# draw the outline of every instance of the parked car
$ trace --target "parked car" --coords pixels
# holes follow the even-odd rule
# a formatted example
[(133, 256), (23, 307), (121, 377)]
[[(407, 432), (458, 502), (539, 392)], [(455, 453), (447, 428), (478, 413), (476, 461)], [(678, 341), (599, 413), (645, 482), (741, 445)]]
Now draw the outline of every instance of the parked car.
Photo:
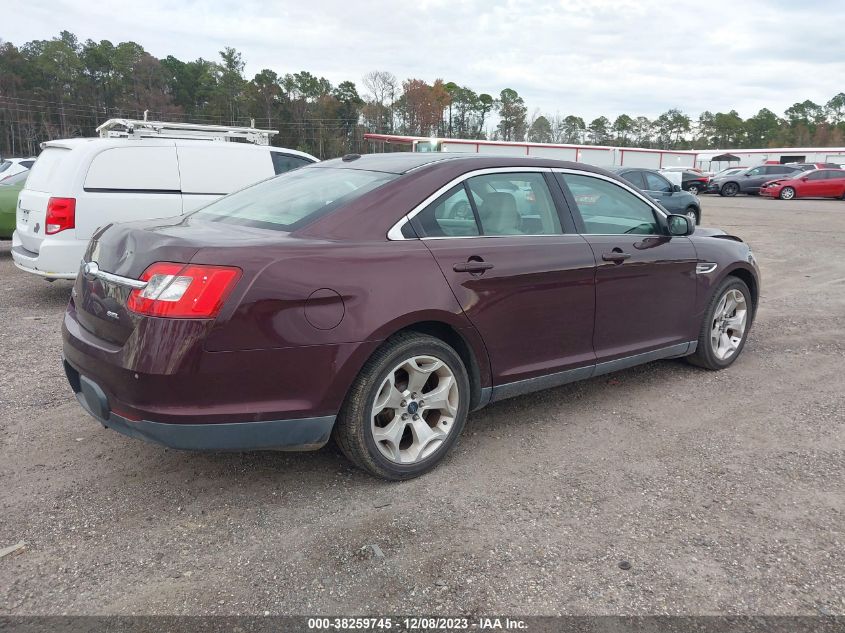
[(615, 167), (611, 171), (648, 194), (654, 200), (664, 207), (669, 213), (686, 215), (697, 224), (701, 224), (701, 208), (698, 198), (691, 193), (682, 190), (680, 186), (674, 185), (662, 175), (652, 170), (637, 168)]
[(11, 239), (15, 227), (16, 208), (19, 194), (23, 187), (29, 174), (29, 170), (24, 170), (10, 177), (0, 181), (0, 239)]
[(822, 162), (818, 163), (787, 163), (787, 165), (795, 167), (802, 171), (810, 171), (820, 169), (839, 169), (842, 167), (838, 164), (834, 163), (827, 163)]
[(111, 223), (182, 215), (235, 190), (282, 172), (315, 162), (316, 158), (303, 152), (244, 143), (147, 138), (123, 139), (81, 138), (46, 142), (20, 195), (12, 251), (14, 263), (21, 269), (50, 280), (75, 278), (80, 260), (91, 237), (98, 227)]
[(686, 191), (694, 195), (704, 192), (707, 188), (710, 178), (696, 171), (688, 170), (682, 171), (682, 181), (681, 188)]
[(845, 170), (839, 169), (818, 169), (810, 171), (801, 172), (790, 178), (774, 180), (764, 184), (760, 191), (761, 195), (788, 200), (801, 197), (816, 197), (839, 198), (845, 199)]
[(24, 172), (29, 170), (37, 158), (31, 157), (29, 158), (12, 158), (0, 160), (0, 183), (9, 178), (19, 173)]
[[(398, 153), (349, 156), (304, 167), (237, 192), (182, 218), (109, 225), (94, 233), (63, 320), (64, 367), (80, 405), (106, 426), (127, 435), (181, 449), (236, 450), (319, 448), (333, 435), (343, 452), (362, 469), (387, 479), (408, 479), (433, 468), (457, 441), (469, 412), (491, 402), (668, 357), (686, 357), (693, 363), (713, 370), (729, 367), (741, 353), (756, 311), (760, 281), (749, 245), (716, 229), (696, 229), (687, 216), (671, 215), (630, 183), (596, 166), (525, 157)], [(537, 221), (525, 227), (513, 193), (497, 190), (477, 203), (474, 194), (502, 180), (530, 184), (537, 197)], [(447, 210), (462, 200), (473, 210), (468, 218), (454, 218)]]
[(713, 178), (708, 185), (708, 192), (717, 193), (723, 196), (734, 196), (739, 193), (752, 194), (757, 194), (761, 186), (768, 181), (800, 172), (797, 167), (786, 165), (763, 165), (746, 169), (730, 174), (718, 175)]

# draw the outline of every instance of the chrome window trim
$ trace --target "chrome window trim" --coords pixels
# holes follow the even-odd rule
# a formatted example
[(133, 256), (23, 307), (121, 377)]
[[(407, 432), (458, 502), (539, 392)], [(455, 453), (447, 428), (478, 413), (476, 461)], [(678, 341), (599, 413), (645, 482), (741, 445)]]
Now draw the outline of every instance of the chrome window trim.
[[(553, 168), (543, 167), (533, 167), (529, 166), (521, 167), (508, 167), (486, 168), (465, 173), (455, 178), (435, 191), (393, 225), (387, 233), (388, 240), (393, 241), (460, 239), (498, 237), (535, 237), (531, 235), (499, 235), (493, 236), (487, 235), (465, 236), (444, 236), (416, 238), (406, 238), (401, 231), (403, 226), (409, 222), (429, 205), (442, 195), (454, 187), (473, 177), (492, 174), (511, 173), (551, 173)], [(542, 234), (543, 237), (553, 237), (566, 234)]]

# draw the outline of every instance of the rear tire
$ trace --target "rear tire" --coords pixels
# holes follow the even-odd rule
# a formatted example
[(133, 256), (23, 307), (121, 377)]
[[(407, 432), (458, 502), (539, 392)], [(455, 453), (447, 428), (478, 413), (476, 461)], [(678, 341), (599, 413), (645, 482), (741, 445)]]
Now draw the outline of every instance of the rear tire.
[(790, 200), (795, 198), (796, 193), (794, 188), (788, 186), (782, 188), (779, 194), (779, 198), (782, 200)]
[(730, 182), (723, 185), (720, 190), (720, 195), (727, 197), (731, 197), (736, 196), (739, 191), (739, 187), (736, 183)]
[(719, 370), (729, 367), (740, 355), (744, 347), (753, 317), (753, 306), (750, 292), (744, 281), (729, 275), (719, 285), (712, 296), (700, 328), (696, 352), (687, 358), (688, 363), (711, 370)]
[(413, 332), (393, 336), (368, 360), (350, 389), (332, 432), (336, 442), (348, 459), (360, 468), (375, 476), (394, 481), (414, 478), (434, 468), (456, 444), (466, 422), (471, 394), (467, 371), (460, 357), (453, 348), (437, 338)]
[(699, 191), (700, 191), (698, 186), (696, 185), (690, 185), (687, 189), (688, 192), (694, 195), (698, 195)]

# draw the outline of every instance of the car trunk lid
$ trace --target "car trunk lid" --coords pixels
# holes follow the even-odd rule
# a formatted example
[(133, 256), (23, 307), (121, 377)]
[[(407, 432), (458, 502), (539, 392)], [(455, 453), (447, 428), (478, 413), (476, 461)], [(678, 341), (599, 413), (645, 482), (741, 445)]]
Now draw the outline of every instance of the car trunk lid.
[[(161, 262), (190, 263), (200, 248), (230, 246), (249, 247), (251, 254), (262, 241), (281, 239), (286, 233), (212, 222), (192, 223), (190, 219), (172, 218), (166, 220), (110, 225), (99, 230), (92, 239), (84, 256), (82, 274), (78, 275), (73, 297), (77, 310), (77, 320), (88, 331), (106, 342), (116, 345), (123, 345), (136, 329), (149, 317), (128, 310), (127, 303), (132, 287), (152, 264)], [(86, 275), (85, 264), (90, 264)]]

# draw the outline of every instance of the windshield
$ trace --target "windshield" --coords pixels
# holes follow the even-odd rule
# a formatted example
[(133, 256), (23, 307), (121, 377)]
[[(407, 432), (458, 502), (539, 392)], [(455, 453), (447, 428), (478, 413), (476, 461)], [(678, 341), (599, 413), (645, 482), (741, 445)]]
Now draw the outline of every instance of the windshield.
[(29, 170), (23, 171), (3, 179), (0, 183), (0, 186), (9, 186), (18, 185), (24, 183), (27, 179), (29, 175)]
[(193, 216), (197, 219), (288, 231), (298, 227), (348, 203), (397, 177), (393, 174), (352, 169), (312, 168), (305, 167), (271, 178), (222, 198), (197, 211)]

